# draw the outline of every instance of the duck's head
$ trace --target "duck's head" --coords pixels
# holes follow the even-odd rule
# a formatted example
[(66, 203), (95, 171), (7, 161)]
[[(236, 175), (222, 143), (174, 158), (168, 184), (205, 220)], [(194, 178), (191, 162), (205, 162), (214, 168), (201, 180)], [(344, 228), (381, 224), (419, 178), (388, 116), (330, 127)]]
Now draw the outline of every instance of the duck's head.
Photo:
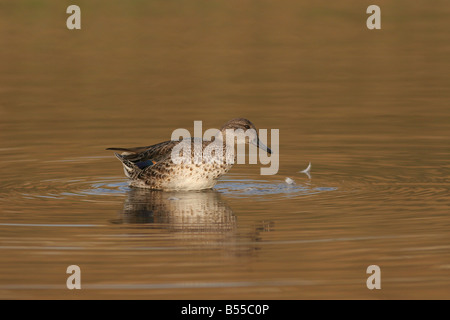
[(220, 130), (225, 141), (227, 133), (227, 130), (232, 130), (236, 138), (236, 144), (252, 144), (272, 155), (271, 149), (264, 145), (260, 140), (258, 136), (257, 130), (253, 123), (247, 119), (243, 118), (236, 118), (231, 120), (230, 120), (224, 124)]

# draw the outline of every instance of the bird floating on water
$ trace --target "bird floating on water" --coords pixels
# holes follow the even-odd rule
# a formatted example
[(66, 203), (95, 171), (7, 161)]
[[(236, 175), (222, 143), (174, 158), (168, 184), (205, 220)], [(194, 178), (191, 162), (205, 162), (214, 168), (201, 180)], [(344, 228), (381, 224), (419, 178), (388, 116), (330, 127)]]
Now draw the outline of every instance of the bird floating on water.
[[(161, 190), (200, 190), (213, 188), (220, 177), (228, 172), (235, 162), (231, 157), (236, 158), (234, 151), (234, 145), (230, 147), (226, 142), (227, 129), (235, 130), (240, 129), (243, 130), (234, 131), (237, 139), (237, 144), (252, 144), (271, 154), (271, 150), (260, 141), (255, 126), (249, 120), (242, 118), (236, 118), (225, 123), (220, 130), (221, 138), (213, 141), (206, 141), (199, 138), (189, 138), (176, 141), (172, 140), (145, 147), (123, 148), (108, 148), (107, 150), (122, 151), (114, 155), (122, 162), (125, 174), (129, 179), (129, 186)], [(191, 152), (189, 156), (191, 160), (201, 155), (212, 142), (221, 149), (223, 157), (218, 159), (218, 153), (211, 153), (209, 158), (202, 157), (200, 162), (196, 161), (182, 162), (173, 161), (172, 152), (176, 146), (181, 147), (180, 143), (189, 145)], [(201, 151), (195, 148), (196, 143), (201, 146)], [(228, 152), (229, 148), (233, 148), (233, 152)]]

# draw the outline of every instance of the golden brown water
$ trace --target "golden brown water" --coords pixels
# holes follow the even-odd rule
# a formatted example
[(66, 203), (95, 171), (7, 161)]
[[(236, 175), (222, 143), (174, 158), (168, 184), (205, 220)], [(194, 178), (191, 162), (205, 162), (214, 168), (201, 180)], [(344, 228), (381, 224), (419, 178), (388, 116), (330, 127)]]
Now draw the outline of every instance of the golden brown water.
[[(359, 299), (450, 298), (450, 19), (449, 1), (377, 1), (382, 11), (382, 29), (370, 31), (365, 26), (367, 1), (219, 1), (76, 1), (82, 12), (82, 30), (69, 32), (65, 25), (67, 4), (60, 1), (0, 1), (0, 298), (282, 299), (321, 298)], [(238, 165), (216, 185), (215, 191), (182, 193), (153, 193), (128, 188), (120, 165), (105, 147), (149, 145), (169, 139), (174, 128), (193, 128), (193, 120), (203, 120), (204, 128), (217, 128), (230, 118), (243, 116), (253, 121), (258, 128), (280, 128), (280, 171), (274, 176), (259, 176), (259, 165)], [(66, 290), (66, 267), (75, 264), (81, 267), (82, 290)], [(366, 267), (374, 264), (381, 267), (381, 290), (366, 289)], [(312, 179), (300, 172), (312, 161)], [(286, 176), (295, 180), (295, 185), (285, 184)]]

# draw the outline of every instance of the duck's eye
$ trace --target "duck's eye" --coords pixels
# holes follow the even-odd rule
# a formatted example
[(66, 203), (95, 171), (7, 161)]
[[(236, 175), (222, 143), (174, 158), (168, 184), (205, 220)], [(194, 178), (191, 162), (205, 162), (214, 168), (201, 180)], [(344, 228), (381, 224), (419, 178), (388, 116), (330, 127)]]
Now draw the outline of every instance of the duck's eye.
[(249, 125), (248, 125), (246, 125), (244, 126), (246, 130), (251, 128), (250, 127)]

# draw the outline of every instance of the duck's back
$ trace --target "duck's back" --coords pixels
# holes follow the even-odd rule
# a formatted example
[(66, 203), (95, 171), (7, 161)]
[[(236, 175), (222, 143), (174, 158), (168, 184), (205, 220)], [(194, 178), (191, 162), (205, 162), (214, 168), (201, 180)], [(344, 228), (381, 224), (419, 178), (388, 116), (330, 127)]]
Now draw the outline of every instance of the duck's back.
[[(125, 173), (130, 179), (130, 185), (135, 187), (165, 190), (195, 190), (210, 189), (216, 184), (218, 179), (232, 167), (232, 162), (215, 159), (214, 153), (208, 157), (204, 157), (205, 149), (212, 143), (209, 141), (204, 141), (194, 138), (177, 141), (168, 141), (147, 147), (127, 148), (110, 148), (110, 150), (122, 151), (122, 155), (116, 153), (116, 157), (123, 163)], [(182, 158), (174, 161), (172, 153), (174, 150), (176, 155), (181, 155)], [(226, 157), (225, 150), (220, 146), (223, 156)], [(189, 155), (182, 153), (186, 150), (190, 150)]]

